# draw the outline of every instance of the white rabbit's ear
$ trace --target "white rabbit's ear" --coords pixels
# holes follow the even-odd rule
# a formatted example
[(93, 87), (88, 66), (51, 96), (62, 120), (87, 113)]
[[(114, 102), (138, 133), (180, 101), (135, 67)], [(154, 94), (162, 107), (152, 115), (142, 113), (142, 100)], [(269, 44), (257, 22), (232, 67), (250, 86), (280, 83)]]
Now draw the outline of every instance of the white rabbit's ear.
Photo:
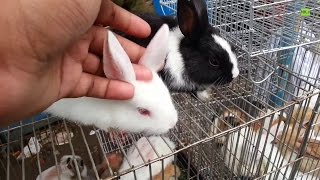
[(103, 69), (105, 74), (107, 78), (119, 80), (124, 81), (130, 83), (134, 82), (136, 79), (133, 67), (130, 60), (128, 56), (113, 33), (109, 30), (107, 33), (107, 38), (105, 39), (103, 53)]
[(139, 62), (139, 64), (143, 65), (149, 68), (154, 71), (158, 71), (162, 69), (164, 65), (166, 56), (167, 56), (168, 50), (169, 30), (169, 26), (165, 24), (161, 26), (161, 27), (155, 35), (147, 47), (146, 51), (145, 52), (141, 58)]

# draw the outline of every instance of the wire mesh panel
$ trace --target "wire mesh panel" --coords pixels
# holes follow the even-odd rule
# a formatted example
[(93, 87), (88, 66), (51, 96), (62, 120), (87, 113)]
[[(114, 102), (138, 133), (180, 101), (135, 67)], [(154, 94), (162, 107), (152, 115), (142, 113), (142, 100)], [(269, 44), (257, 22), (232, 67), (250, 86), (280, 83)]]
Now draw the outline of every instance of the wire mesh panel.
[[(229, 0), (227, 1), (206, 1), (210, 23), (219, 29), (222, 35), (238, 47), (239, 64), (241, 73), (232, 83), (219, 87), (213, 86), (210, 101), (204, 102), (198, 99), (196, 95), (185, 93), (177, 93), (171, 94), (179, 114), (179, 122), (169, 133), (159, 136), (148, 136), (144, 134), (133, 134), (112, 129), (100, 129), (93, 127), (79, 125), (57, 117), (47, 116), (39, 121), (34, 119), (27, 123), (23, 122), (0, 130), (0, 179), (44, 179), (49, 176), (62, 179), (151, 179), (155, 180), (224, 179), (320, 179), (320, 132), (320, 99), (319, 95), (320, 75), (320, 47), (319, 40), (320, 4), (316, 1), (291, 1), (253, 0), (249, 1)], [(176, 0), (160, 0), (160, 4), (176, 12)]]

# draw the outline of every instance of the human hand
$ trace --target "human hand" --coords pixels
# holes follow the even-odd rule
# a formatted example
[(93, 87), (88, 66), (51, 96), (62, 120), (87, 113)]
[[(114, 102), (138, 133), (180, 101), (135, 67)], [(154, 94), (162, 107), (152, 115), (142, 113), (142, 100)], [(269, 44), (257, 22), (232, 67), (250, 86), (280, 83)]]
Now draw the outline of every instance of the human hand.
[[(146, 22), (117, 6), (109, 0), (93, 0), (89, 1), (83, 0), (52, 0), (38, 1), (34, 0), (18, 1), (6, 1), (0, 9), (0, 82), (3, 86), (0, 90), (0, 125), (4, 125), (14, 121), (31, 116), (44, 110), (54, 102), (65, 97), (76, 97), (87, 96), (112, 99), (128, 99), (132, 97), (134, 89), (132, 85), (119, 81), (106, 79), (103, 75), (99, 60), (102, 55), (103, 41), (106, 36), (106, 29), (101, 26), (108, 26), (138, 37), (147, 37), (150, 33), (150, 28)], [(118, 37), (120, 42), (133, 62), (137, 61), (143, 53), (143, 48), (123, 38)], [(147, 80), (152, 78), (151, 71), (137, 65), (133, 65), (138, 79)]]

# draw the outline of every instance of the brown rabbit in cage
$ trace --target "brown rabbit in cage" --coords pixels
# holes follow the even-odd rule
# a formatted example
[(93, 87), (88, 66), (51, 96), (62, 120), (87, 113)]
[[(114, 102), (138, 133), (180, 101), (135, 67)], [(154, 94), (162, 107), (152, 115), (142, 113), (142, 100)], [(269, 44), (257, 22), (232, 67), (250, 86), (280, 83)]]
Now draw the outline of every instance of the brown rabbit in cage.
[[(313, 113), (313, 111), (317, 111), (314, 109), (317, 101), (317, 99), (319, 95), (315, 95), (310, 98), (310, 102), (307, 104), (306, 102), (302, 103), (302, 107), (298, 104), (295, 105), (294, 108), (292, 115), (293, 118), (290, 119), (290, 124), (292, 124), (296, 122), (303, 122), (310, 121), (312, 117)], [(314, 123), (320, 123), (320, 115), (318, 114), (316, 114), (315, 118)], [(320, 130), (320, 126), (315, 126), (314, 128), (318, 130), (318, 131)], [(313, 92), (318, 93), (320, 90), (316, 90)], [(307, 105), (308, 105), (308, 107), (304, 107)]]
[[(278, 129), (282, 129), (286, 126), (283, 121), (274, 120), (271, 125), (266, 131), (265, 129), (261, 131), (262, 126), (258, 123), (251, 123), (250, 125), (243, 128), (230, 134), (228, 140), (227, 138), (226, 147), (228, 149), (222, 149), (222, 154), (225, 154), (225, 165), (231, 169), (235, 175), (242, 177), (243, 176), (250, 176), (254, 177), (259, 176), (266, 174), (265, 179), (288, 179), (291, 177), (290, 175), (293, 169), (292, 165), (287, 165), (291, 162), (286, 159), (284, 155), (278, 153), (281, 149), (276, 145), (274, 145), (274, 140), (278, 133)], [(304, 180), (310, 179), (309, 175), (304, 173), (298, 170), (294, 176)], [(261, 166), (259, 167), (259, 163)]]
[[(303, 143), (303, 139), (305, 134), (305, 129), (309, 122), (305, 121), (304, 123), (303, 121), (303, 126), (300, 130), (300, 132), (298, 128), (300, 124), (294, 124), (296, 125), (290, 124), (287, 129), (288, 130), (280, 129), (279, 128), (279, 132), (277, 136), (274, 141), (274, 143), (280, 148), (278, 149), (282, 149), (281, 153), (283, 154), (288, 161), (292, 161), (296, 159)], [(305, 154), (303, 154), (303, 159), (302, 159), (299, 167), (299, 171), (306, 173), (314, 170), (318, 168), (320, 168), (320, 161), (319, 163), (320, 155), (320, 140), (316, 137), (312, 135), (314, 133), (318, 134), (318, 129), (320, 128), (316, 126), (314, 126), (318, 128), (313, 128), (309, 137), (307, 141), (306, 149), (305, 150)]]

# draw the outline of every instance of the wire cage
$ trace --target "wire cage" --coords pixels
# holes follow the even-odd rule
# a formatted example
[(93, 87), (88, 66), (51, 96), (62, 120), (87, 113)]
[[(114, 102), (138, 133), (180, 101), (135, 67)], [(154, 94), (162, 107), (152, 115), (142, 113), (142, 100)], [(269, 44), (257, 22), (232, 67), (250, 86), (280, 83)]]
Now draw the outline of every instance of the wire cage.
[[(143, 134), (133, 134), (112, 130), (106, 131), (89, 126), (83, 126), (53, 116), (45, 115), (0, 130), (0, 179), (35, 179), (41, 174), (60, 174), (60, 179), (69, 179), (63, 174), (72, 172), (76, 179), (163, 179), (167, 180), (176, 179), (182, 180), (203, 179), (320, 179), (320, 138), (318, 134), (320, 129), (320, 89), (320, 1), (266, 0), (233, 0), (223, 1), (207, 0), (209, 23), (219, 29), (221, 34), (238, 48), (239, 62), (241, 73), (231, 84), (219, 87), (213, 87), (210, 101), (206, 102), (200, 101), (194, 94), (173, 93), (172, 96), (179, 113), (179, 120), (175, 128), (165, 135), (147, 137)], [(176, 0), (159, 0), (161, 5), (176, 12)], [(134, 153), (139, 160), (131, 161)]]

